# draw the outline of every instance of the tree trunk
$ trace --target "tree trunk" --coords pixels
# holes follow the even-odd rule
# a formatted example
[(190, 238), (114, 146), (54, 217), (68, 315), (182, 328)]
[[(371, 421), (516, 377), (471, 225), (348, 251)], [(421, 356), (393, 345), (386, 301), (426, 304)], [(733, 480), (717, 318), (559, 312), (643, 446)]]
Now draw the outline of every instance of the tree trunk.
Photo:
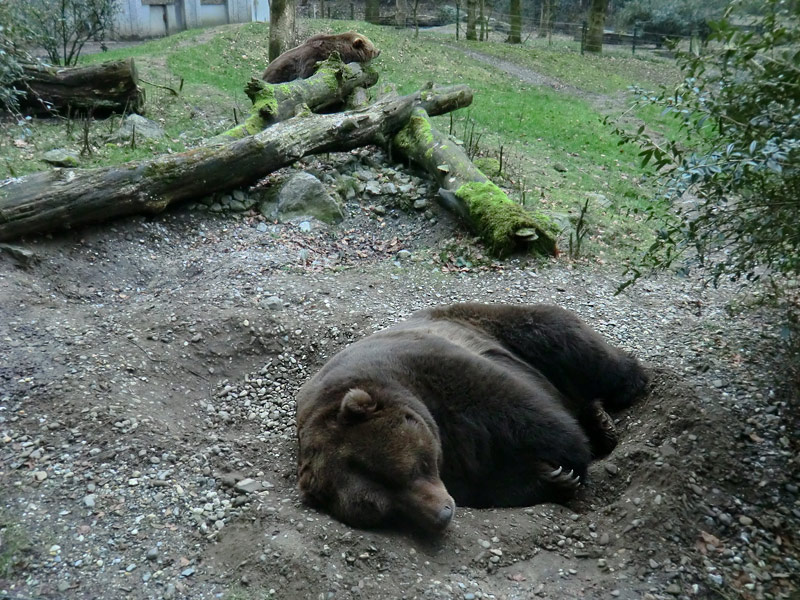
[(522, 28), (521, 5), (521, 0), (510, 0), (509, 8), (510, 16), (510, 31), (507, 42), (510, 43), (518, 44), (522, 42), (521, 33)]
[(602, 52), (603, 33), (607, 8), (608, 4), (608, 0), (591, 0), (588, 19), (588, 29), (585, 47), (585, 51), (590, 52), (598, 53)]
[(539, 38), (547, 37), (550, 33), (552, 26), (553, 14), (553, 8), (552, 4), (553, 0), (542, 0), (540, 20), (538, 35)]
[(369, 23), (375, 24), (379, 24), (380, 20), (380, 0), (366, 0), (365, 5), (365, 20)]
[(479, 40), (483, 41), (487, 38), (485, 12), (485, 0), (478, 0), (479, 14)]
[(395, 0), (396, 12), (395, 19), (395, 23), (396, 27), (401, 28), (405, 28), (407, 20), (408, 14), (408, 9), (407, 0)]
[(295, 19), (296, 0), (271, 0), (270, 8), (269, 49), (269, 61), (271, 62), (281, 54), (294, 46), (296, 32)]
[(336, 53), (320, 64), (315, 74), (307, 79), (301, 79), (279, 84), (270, 84), (253, 77), (244, 89), (253, 104), (250, 117), (242, 124), (213, 138), (210, 143), (227, 142), (254, 134), (278, 122), (287, 120), (295, 115), (299, 107), (307, 107), (312, 113), (338, 106), (342, 106), (353, 91), (359, 87), (370, 87), (378, 81), (378, 73), (374, 69), (355, 63), (345, 65)]
[(467, 40), (477, 40), (476, 23), (477, 0), (467, 0), (467, 14), (466, 37)]
[(460, 216), (481, 236), (490, 252), (501, 257), (520, 250), (530, 250), (551, 255), (558, 255), (556, 240), (558, 229), (548, 217), (531, 212), (510, 200), (504, 192), (487, 178), (470, 160), (461, 147), (454, 143), (450, 138), (433, 127), (423, 107), (417, 107), (408, 122), (393, 139), (393, 149), (421, 166), (436, 179), (440, 187), (439, 193), (445, 206)]
[(108, 62), (83, 67), (61, 68), (36, 65), (24, 65), (24, 79), (14, 84), (15, 88), (26, 91), (26, 96), (20, 100), (20, 107), (23, 112), (41, 115), (54, 114), (65, 114), (70, 111), (89, 112), (96, 116), (103, 116), (116, 112), (139, 112), (144, 106), (144, 96), (138, 86), (138, 78), (133, 58)]
[(58, 169), (37, 173), (0, 183), (0, 241), (137, 213), (158, 213), (171, 204), (250, 184), (306, 155), (347, 150), (390, 138), (406, 123), (417, 104), (436, 115), (470, 105), (473, 93), (466, 85), (446, 88), (426, 90), (398, 98), (386, 98), (364, 109), (334, 114), (302, 116), (279, 123), (264, 131), (220, 147), (201, 147), (186, 152), (127, 163), (119, 166), (93, 169)]

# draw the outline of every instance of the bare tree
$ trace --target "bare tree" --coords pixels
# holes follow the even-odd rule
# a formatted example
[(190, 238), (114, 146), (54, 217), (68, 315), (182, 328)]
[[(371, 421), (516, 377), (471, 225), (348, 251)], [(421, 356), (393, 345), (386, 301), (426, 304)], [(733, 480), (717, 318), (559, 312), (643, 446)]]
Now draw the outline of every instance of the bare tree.
[(467, 0), (467, 15), (466, 38), (468, 40), (477, 40), (476, 25), (477, 0)]
[(296, 7), (296, 0), (272, 0), (271, 7), (269, 41), (269, 60), (272, 61), (285, 51), (294, 46), (296, 31), (295, 17)]
[(395, 0), (396, 14), (396, 27), (404, 28), (406, 25), (408, 13), (408, 9), (407, 0)]
[(516, 44), (521, 43), (522, 16), (521, 15), (521, 0), (510, 0), (509, 8), (510, 18), (510, 30), (507, 42)]
[(378, 24), (380, 19), (380, 0), (366, 0), (365, 5), (365, 20), (370, 23)]
[(112, 29), (117, 0), (14, 0), (10, 3), (17, 14), (16, 17), (28, 30), (33, 41), (43, 48), (52, 64), (70, 66), (76, 64), (79, 56), (86, 42), (90, 40), (103, 40)]
[(413, 11), (413, 17), (415, 29), (415, 38), (419, 38), (419, 30), (418, 11), (420, 0), (414, 0)]
[(591, 0), (588, 18), (588, 30), (586, 39), (585, 50), (589, 52), (599, 53), (602, 52), (603, 33), (607, 8), (609, 0)]
[(539, 31), (538, 32), (538, 37), (542, 38), (546, 37), (551, 33), (553, 21), (553, 0), (542, 0), (541, 7)]

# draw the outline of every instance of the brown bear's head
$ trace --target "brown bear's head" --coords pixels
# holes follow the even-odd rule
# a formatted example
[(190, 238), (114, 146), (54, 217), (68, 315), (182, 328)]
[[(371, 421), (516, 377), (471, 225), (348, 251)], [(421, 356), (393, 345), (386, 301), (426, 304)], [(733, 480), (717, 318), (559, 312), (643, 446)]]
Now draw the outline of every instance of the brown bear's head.
[(299, 486), (307, 501), (324, 509), (342, 521), (356, 527), (369, 527), (410, 524), (427, 531), (441, 531), (448, 525), (454, 513), (455, 504), (439, 477), (441, 458), (438, 430), (429, 415), (424, 415), (412, 408), (413, 403), (397, 402), (376, 391), (371, 394), (356, 387), (344, 393), (339, 403), (299, 425)]
[(349, 37), (348, 38), (353, 50), (358, 57), (358, 62), (367, 62), (380, 55), (380, 50), (376, 48), (372, 41), (364, 35), (352, 31), (342, 35)]

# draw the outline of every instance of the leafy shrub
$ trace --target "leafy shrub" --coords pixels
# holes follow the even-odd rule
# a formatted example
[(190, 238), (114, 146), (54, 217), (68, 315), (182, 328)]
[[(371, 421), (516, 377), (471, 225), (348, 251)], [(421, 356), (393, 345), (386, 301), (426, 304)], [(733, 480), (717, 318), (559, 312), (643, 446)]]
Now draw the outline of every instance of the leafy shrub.
[(664, 111), (678, 119), (689, 141), (660, 141), (647, 134), (643, 127), (634, 133), (617, 130), (624, 141), (639, 144), (644, 165), (651, 161), (661, 175), (662, 195), (648, 206), (648, 218), (661, 224), (655, 241), (642, 256), (629, 266), (630, 284), (647, 271), (678, 267), (683, 270), (702, 266), (704, 279), (716, 283), (720, 278), (756, 280), (767, 274), (800, 275), (800, 71), (800, 27), (797, 8), (780, 0), (767, 0), (759, 25), (746, 32), (732, 24), (730, 8), (720, 22), (711, 24), (711, 34), (700, 56), (677, 50), (677, 60), (686, 78), (675, 90), (663, 90), (657, 95), (640, 94), (639, 101), (664, 106)]

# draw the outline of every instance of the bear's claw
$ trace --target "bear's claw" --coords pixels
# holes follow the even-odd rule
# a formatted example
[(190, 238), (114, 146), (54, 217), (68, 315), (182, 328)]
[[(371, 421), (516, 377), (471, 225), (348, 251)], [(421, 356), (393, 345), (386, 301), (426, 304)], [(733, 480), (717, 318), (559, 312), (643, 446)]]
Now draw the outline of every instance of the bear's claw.
[(574, 470), (565, 471), (563, 467), (561, 466), (545, 475), (551, 484), (576, 489), (580, 484), (581, 480), (579, 475), (574, 474)]

